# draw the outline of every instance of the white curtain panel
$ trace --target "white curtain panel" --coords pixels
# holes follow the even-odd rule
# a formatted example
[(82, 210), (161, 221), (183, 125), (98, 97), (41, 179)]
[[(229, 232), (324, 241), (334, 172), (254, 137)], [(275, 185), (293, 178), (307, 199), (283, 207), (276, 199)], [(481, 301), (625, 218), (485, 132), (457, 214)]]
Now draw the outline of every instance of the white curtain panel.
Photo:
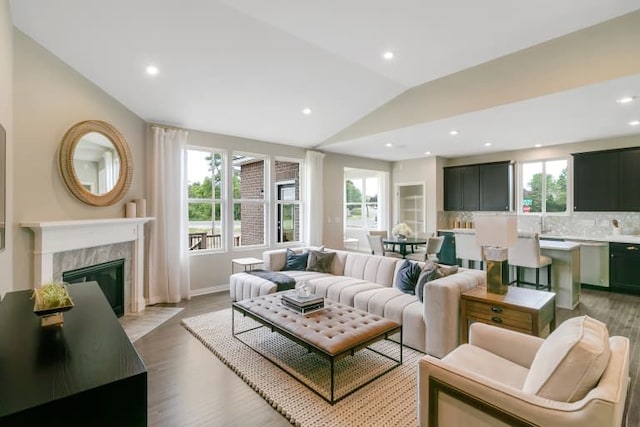
[(305, 184), (305, 191), (304, 195), (305, 199), (305, 241), (308, 245), (319, 246), (323, 244), (323, 222), (324, 218), (323, 207), (323, 161), (325, 154), (320, 152), (308, 150), (306, 153), (305, 164), (305, 173), (306, 177)]
[(185, 167), (184, 161), (188, 133), (183, 130), (152, 126), (148, 159), (148, 213), (156, 219), (150, 222), (149, 246), (148, 305), (162, 302), (173, 303), (190, 298), (187, 218)]

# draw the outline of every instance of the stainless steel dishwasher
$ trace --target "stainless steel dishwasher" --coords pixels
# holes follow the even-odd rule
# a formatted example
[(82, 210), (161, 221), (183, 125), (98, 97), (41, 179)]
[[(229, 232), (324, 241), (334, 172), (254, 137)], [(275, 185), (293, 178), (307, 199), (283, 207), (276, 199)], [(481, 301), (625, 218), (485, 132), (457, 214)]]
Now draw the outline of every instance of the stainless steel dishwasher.
[(580, 280), (582, 284), (603, 287), (609, 287), (609, 242), (573, 240), (565, 240), (580, 244)]

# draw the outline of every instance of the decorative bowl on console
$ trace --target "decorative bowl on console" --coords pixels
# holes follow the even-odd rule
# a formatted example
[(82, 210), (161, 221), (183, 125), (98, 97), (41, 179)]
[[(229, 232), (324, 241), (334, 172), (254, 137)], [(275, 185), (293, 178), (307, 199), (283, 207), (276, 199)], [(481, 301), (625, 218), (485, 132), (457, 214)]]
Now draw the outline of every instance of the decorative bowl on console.
[(74, 307), (73, 302), (68, 292), (67, 284), (60, 282), (50, 282), (43, 285), (39, 288), (34, 289), (33, 296), (35, 300), (34, 307), (34, 313), (41, 317), (41, 327), (49, 326), (62, 325), (64, 321), (63, 312), (67, 311)]

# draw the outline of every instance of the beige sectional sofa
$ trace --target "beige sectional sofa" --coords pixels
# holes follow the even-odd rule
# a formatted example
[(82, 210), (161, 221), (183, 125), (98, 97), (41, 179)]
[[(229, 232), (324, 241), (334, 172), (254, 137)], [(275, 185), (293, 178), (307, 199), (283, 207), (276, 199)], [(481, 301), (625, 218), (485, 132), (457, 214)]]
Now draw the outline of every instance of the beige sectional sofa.
[[(286, 264), (286, 249), (266, 251), (263, 255), (264, 269), (284, 273), (297, 281), (308, 280), (315, 294), (397, 321), (403, 325), (403, 344), (436, 357), (441, 358), (454, 349), (459, 343), (459, 302), (461, 293), (476, 286), (486, 286), (486, 272), (477, 270), (461, 269), (455, 274), (437, 279), (427, 283), (424, 289), (424, 304), (420, 302), (416, 296), (404, 293), (393, 287), (398, 270), (405, 260), (337, 250), (327, 250), (335, 253), (330, 274), (308, 271), (281, 271)], [(234, 274), (230, 278), (230, 291), (232, 302), (276, 292), (276, 285), (269, 281), (247, 273), (243, 272)], [(300, 253), (303, 249), (299, 248), (294, 251)]]

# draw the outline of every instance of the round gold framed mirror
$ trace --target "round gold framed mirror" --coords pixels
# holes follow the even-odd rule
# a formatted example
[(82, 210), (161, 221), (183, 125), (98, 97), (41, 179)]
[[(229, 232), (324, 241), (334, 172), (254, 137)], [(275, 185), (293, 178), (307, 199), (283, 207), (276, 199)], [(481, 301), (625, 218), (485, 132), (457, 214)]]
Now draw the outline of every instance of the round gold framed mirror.
[(90, 120), (77, 123), (68, 130), (62, 141), (59, 154), (60, 171), (64, 182), (71, 193), (81, 201), (94, 206), (107, 206), (112, 205), (121, 200), (130, 187), (132, 175), (132, 161), (130, 151), (125, 139), (111, 124), (102, 121)]

